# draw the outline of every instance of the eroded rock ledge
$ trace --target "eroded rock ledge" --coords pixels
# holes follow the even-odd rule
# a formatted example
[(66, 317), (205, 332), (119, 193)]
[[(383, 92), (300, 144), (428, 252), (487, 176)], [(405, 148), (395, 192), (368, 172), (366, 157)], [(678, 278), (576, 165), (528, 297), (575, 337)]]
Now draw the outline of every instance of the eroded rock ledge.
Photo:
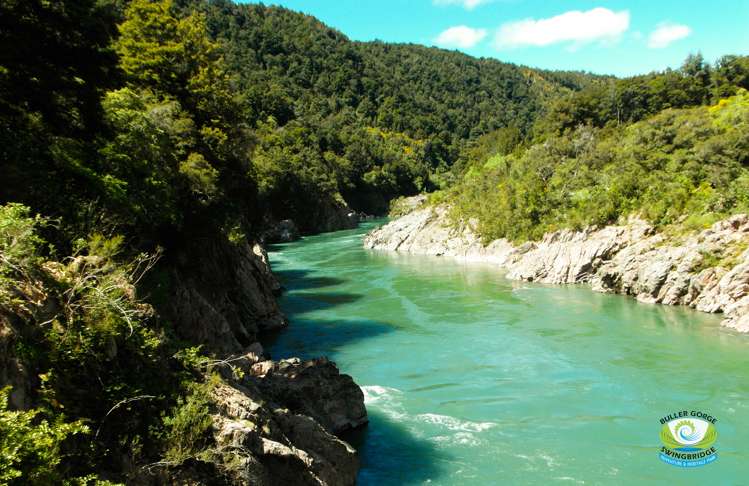
[(294, 359), (275, 362), (264, 358), (262, 348), (256, 342), (246, 353), (216, 365), (223, 379), (211, 391), (213, 405), (212, 412), (213, 457), (191, 459), (136, 479), (132, 484), (266, 486), (289, 485), (312, 486), (349, 486), (355, 484), (359, 463), (356, 450), (335, 435), (366, 422), (367, 418), (363, 403), (363, 393), (350, 377), (340, 374), (334, 364), (323, 358), (309, 361)]
[(418, 209), (368, 234), (363, 241), (366, 248), (438, 256), (448, 256), (471, 261), (484, 261), (494, 263), (506, 270), (509, 279), (558, 284), (589, 283), (595, 291), (631, 295), (643, 302), (690, 306), (700, 311), (725, 314), (723, 325), (745, 333), (749, 331), (749, 216), (735, 215), (676, 243), (655, 231), (653, 227), (643, 220), (632, 218), (623, 224), (577, 231), (564, 230), (546, 234), (541, 241), (515, 246), (503, 238), (484, 245), (472, 229), (472, 221), (465, 224), (462, 229), (454, 229), (448, 222), (448, 207), (442, 206)]
[(261, 347), (256, 343), (250, 352), (233, 360), (221, 370), (224, 380), (212, 393), (217, 407), (213, 420), (214, 437), (218, 453), (225, 456), (222, 462), (231, 466), (224, 469), (224, 484), (271, 486), (283, 484), (345, 486), (354, 484), (359, 466), (358, 458), (354, 449), (335, 435), (368, 422), (362, 392), (349, 376), (340, 374), (334, 364), (324, 358), (307, 361), (293, 359), (276, 362), (264, 359)]

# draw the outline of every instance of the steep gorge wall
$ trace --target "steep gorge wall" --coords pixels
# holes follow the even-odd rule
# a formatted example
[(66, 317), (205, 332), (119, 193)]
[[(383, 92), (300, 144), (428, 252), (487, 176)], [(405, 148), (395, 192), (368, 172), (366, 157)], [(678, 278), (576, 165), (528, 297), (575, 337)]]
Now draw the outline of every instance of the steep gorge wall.
[[(145, 468), (125, 460), (122, 473), (130, 485), (200, 484), (273, 486), (281, 484), (348, 486), (355, 483), (359, 465), (356, 451), (337, 436), (368, 422), (363, 393), (349, 375), (341, 374), (335, 364), (324, 357), (311, 360), (289, 359), (273, 362), (257, 341), (259, 333), (284, 327), (288, 324), (275, 299), (282, 288), (271, 271), (267, 254), (259, 244), (233, 243), (222, 237), (194, 240), (179, 253), (173, 254), (160, 270), (167, 278), (159, 307), (162, 318), (170, 322), (179, 340), (191, 346), (198, 346), (213, 357), (205, 378), (210, 381), (210, 373), (216, 371), (223, 377), (211, 390), (211, 458), (193, 457), (177, 464), (165, 463), (155, 468)], [(10, 405), (16, 409), (34, 408), (39, 382), (37, 364), (17, 352), (22, 337), (38, 337), (43, 323), (51, 321), (60, 312), (59, 295), (40, 278), (18, 280), (13, 290), (24, 304), (13, 308), (0, 305), (0, 387), (11, 386)], [(50, 271), (73, 272), (77, 264), (75, 258), (66, 266), (57, 262), (50, 266)], [(135, 294), (135, 286), (128, 286), (127, 294)], [(162, 363), (168, 369), (171, 365), (168, 359)], [(115, 345), (111, 356), (119, 354)], [(85, 396), (88, 391), (76, 390)]]

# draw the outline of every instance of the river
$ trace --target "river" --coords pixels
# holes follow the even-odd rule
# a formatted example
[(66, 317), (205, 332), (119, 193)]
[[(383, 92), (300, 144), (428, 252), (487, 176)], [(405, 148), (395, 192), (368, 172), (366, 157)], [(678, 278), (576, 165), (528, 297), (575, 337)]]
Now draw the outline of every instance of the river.
[[(620, 484), (747, 484), (749, 467), (749, 338), (719, 327), (719, 317), (679, 308), (642, 304), (626, 297), (594, 293), (584, 286), (550, 286), (509, 281), (491, 265), (463, 263), (446, 259), (364, 251), (361, 238), (374, 222), (356, 229), (315, 236), (271, 248), (272, 267), (287, 290), (280, 301), (291, 325), (265, 344), (274, 358), (329, 356), (364, 389), (371, 424), (350, 439), (359, 451), (362, 463), (359, 485)], [(718, 461), (696, 469), (680, 469), (659, 461), (661, 417), (679, 410), (705, 410), (716, 416)]]

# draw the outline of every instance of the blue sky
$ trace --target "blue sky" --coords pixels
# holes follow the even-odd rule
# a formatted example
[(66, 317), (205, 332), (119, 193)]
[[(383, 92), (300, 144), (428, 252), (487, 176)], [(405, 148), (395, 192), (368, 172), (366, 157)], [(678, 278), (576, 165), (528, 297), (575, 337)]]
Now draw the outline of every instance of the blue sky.
[(633, 0), (627, 1), (541, 0), (265, 0), (265, 4), (275, 4), (313, 15), (355, 40), (381, 40), (393, 42), (410, 42), (459, 50), (478, 57), (489, 57), (540, 68), (584, 70), (604, 74), (630, 75), (679, 66), (688, 53), (701, 52), (710, 62), (725, 54), (749, 54), (749, 0)]

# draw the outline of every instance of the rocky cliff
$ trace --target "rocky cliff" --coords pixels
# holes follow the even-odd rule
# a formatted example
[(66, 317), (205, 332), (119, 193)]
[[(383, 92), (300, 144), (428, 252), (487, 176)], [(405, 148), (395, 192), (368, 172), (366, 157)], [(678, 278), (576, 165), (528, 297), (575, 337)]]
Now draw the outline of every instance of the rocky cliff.
[(190, 343), (199, 343), (219, 356), (235, 353), (255, 342), (259, 332), (283, 328), (287, 323), (276, 302), (276, 295), (281, 289), (271, 271), (266, 254), (260, 245), (232, 244), (222, 239), (206, 239), (195, 242), (176, 257), (177, 262), (170, 269), (172, 283), (167, 312), (174, 322), (181, 337)]
[(484, 245), (473, 230), (474, 222), (469, 221), (457, 228), (448, 221), (448, 208), (444, 206), (418, 208), (367, 235), (364, 241), (365, 248), (429, 255), (454, 257), (466, 260), (491, 262), (506, 270), (509, 279), (559, 284), (572, 283), (589, 283), (595, 291), (632, 295), (642, 302), (689, 306), (704, 312), (723, 312), (723, 325), (744, 332), (749, 332), (749, 217), (742, 215), (733, 216), (699, 233), (677, 238), (659, 233), (645, 221), (633, 218), (621, 224), (579, 231), (563, 230), (546, 234), (541, 241), (515, 245), (501, 238)]
[[(159, 360), (160, 377), (139, 377), (143, 365), (127, 346), (131, 334), (109, 337), (110, 344), (100, 358), (100, 367), (115, 366), (119, 359), (129, 364), (135, 381), (162, 380), (165, 395), (170, 381), (184, 380), (184, 373), (193, 373), (196, 381), (209, 390), (206, 408), (211, 414), (210, 436), (200, 453), (180, 461), (162, 461), (146, 466), (133, 462), (123, 450), (123, 466), (112, 465), (113, 471), (106, 472), (131, 484), (238, 485), (276, 486), (281, 484), (346, 486), (355, 483), (359, 465), (356, 451), (336, 436), (368, 422), (363, 393), (350, 376), (341, 374), (334, 363), (324, 358), (305, 361), (294, 359), (271, 361), (257, 341), (258, 334), (288, 325), (275, 299), (281, 288), (271, 270), (267, 255), (259, 244), (235, 243), (221, 237), (197, 240), (169, 256), (156, 273), (160, 276), (146, 286), (150, 293), (163, 293), (154, 306), (137, 300), (136, 283), (124, 278), (116, 282), (123, 288), (115, 304), (134, 303), (132, 318), (161, 319), (169, 323), (181, 346), (200, 346), (203, 364), (184, 368), (176, 364), (175, 356), (159, 355), (148, 359)], [(62, 310), (71, 308), (72, 290), (62, 296), (57, 288), (75, 288), (75, 282), (87, 282), (106, 277), (101, 257), (79, 256), (63, 263), (49, 262), (35, 272), (20, 274), (12, 285), (1, 288), (13, 298), (0, 301), (0, 389), (10, 386), (9, 403), (13, 409), (31, 409), (38, 401), (43, 353), (26, 351), (28, 342), (43, 342), (43, 334), (51, 322), (62, 330)], [(64, 377), (71, 404), (89, 403), (94, 391), (86, 380), (71, 384)], [(104, 433), (116, 435), (118, 427), (111, 418)], [(75, 373), (96, 376), (78, 364)], [(105, 421), (93, 411), (92, 424)], [(134, 399), (156, 399), (153, 394)]]
[(309, 209), (310, 213), (295, 220), (289, 219), (274, 220), (270, 219), (264, 222), (260, 237), (261, 243), (280, 243), (293, 241), (297, 239), (303, 234), (311, 234), (356, 228), (362, 215), (351, 208), (341, 197), (336, 199), (321, 199), (318, 205)]
[[(363, 393), (350, 376), (340, 374), (334, 363), (322, 358), (303, 362), (298, 359), (275, 361), (268, 359), (256, 339), (259, 333), (286, 327), (287, 321), (275, 301), (281, 287), (271, 270), (267, 254), (259, 244), (230, 244), (218, 241), (202, 241), (198, 246), (200, 258), (182, 257), (183, 263), (174, 270), (170, 308), (180, 335), (189, 342), (201, 344), (220, 359), (218, 366), (225, 381), (212, 392), (216, 406), (213, 419), (215, 449), (220, 457), (222, 484), (270, 486), (284, 484), (344, 486), (354, 484), (359, 466), (356, 451), (336, 436), (341, 433), (368, 423)], [(161, 480), (170, 484), (177, 476), (202, 484), (200, 468), (206, 464), (188, 464), (169, 472)]]

